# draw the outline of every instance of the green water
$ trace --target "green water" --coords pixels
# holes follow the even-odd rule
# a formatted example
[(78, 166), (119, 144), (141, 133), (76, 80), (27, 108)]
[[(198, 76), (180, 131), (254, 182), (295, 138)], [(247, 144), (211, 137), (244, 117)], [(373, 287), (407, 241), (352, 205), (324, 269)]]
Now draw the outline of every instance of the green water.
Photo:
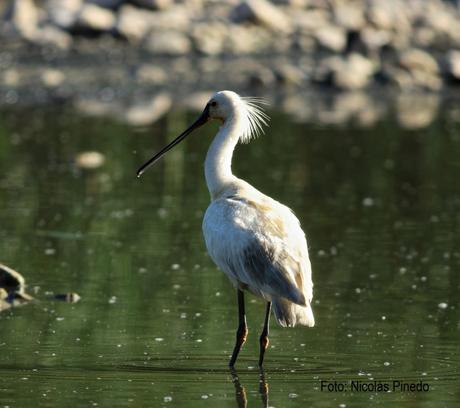
[[(201, 164), (215, 127), (211, 125), (196, 133), (138, 180), (134, 174), (140, 164), (192, 121), (195, 115), (177, 111), (150, 128), (135, 129), (111, 120), (79, 117), (69, 110), (36, 111), (17, 108), (0, 112), (0, 261), (22, 272), (28, 281), (28, 291), (40, 301), (0, 314), (0, 407), (117, 406), (150, 407), (164, 406), (199, 407), (271, 406), (276, 407), (367, 407), (377, 402), (380, 406), (453, 407), (460, 403), (459, 267), (460, 263), (460, 125), (442, 116), (425, 130), (402, 131), (391, 117), (367, 129), (296, 124), (288, 117), (273, 112), (269, 132), (251, 144), (238, 147), (234, 161), (235, 172), (258, 188), (294, 209), (308, 235), (315, 284), (314, 310), (317, 323), (315, 328), (282, 329), (273, 323), (264, 376), (257, 370), (258, 340), (264, 313), (263, 302), (249, 295), (246, 299), (250, 336), (237, 361), (237, 381), (226, 367), (233, 345), (237, 319), (236, 294), (224, 274), (217, 270), (206, 253), (201, 233), (201, 220), (209, 201)], [(351, 391), (350, 381), (391, 383), (395, 381), (429, 384), (429, 392), (377, 392)], [(74, 165), (75, 155), (88, 149), (104, 153), (107, 162), (97, 170), (81, 170)], [(48, 300), (51, 293), (79, 293), (83, 299), (75, 305)], [(321, 381), (347, 383), (344, 392), (321, 391)]]

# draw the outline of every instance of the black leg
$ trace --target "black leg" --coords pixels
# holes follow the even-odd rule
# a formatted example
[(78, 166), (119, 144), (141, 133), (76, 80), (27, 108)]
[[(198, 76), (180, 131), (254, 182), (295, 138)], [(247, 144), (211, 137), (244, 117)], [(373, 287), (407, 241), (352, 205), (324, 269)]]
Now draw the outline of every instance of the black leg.
[(246, 339), (248, 332), (246, 320), (244, 300), (244, 292), (238, 289), (238, 304), (239, 320), (239, 324), (238, 329), (236, 335), (236, 341), (232, 356), (229, 362), (229, 367), (233, 367), (236, 361), (239, 352)]
[(269, 343), (268, 335), (269, 333), (269, 321), (271, 309), (271, 302), (267, 302), (266, 312), (263, 330), (259, 339), (260, 343), (259, 368), (263, 366), (264, 355)]

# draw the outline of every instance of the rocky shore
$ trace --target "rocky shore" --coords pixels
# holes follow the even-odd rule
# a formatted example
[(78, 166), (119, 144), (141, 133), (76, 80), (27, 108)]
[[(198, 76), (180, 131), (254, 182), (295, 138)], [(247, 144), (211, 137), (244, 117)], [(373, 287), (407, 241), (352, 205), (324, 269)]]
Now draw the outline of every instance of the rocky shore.
[[(207, 91), (222, 88), (241, 90), (255, 89), (258, 94), (277, 93), (306, 96), (314, 100), (326, 90), (340, 93), (351, 92), (355, 95), (440, 93), (460, 89), (460, 9), (456, 2), (436, 0), (244, 0), (85, 0), (11, 0), (0, 4), (0, 104), (68, 102), (91, 114), (114, 114), (135, 125), (149, 124), (167, 112), (176, 100), (180, 100), (187, 106), (200, 104)], [(355, 97), (353, 101), (366, 101), (366, 97)], [(297, 113), (304, 116), (309, 112)]]

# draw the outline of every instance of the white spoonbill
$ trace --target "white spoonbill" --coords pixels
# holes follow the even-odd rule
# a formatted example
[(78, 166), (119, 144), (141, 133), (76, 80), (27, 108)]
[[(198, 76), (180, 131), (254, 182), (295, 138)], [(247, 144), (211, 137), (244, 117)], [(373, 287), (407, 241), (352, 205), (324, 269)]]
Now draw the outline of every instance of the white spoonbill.
[(260, 99), (241, 97), (233, 91), (222, 91), (214, 94), (197, 120), (186, 130), (142, 166), (138, 171), (138, 177), (152, 164), (196, 129), (213, 119), (222, 123), (207, 153), (205, 164), (205, 178), (211, 197), (211, 203), (205, 214), (203, 222), (203, 232), (208, 252), (216, 264), (229, 278), (237, 290), (239, 314), (239, 322), (234, 349), (229, 364), (230, 368), (234, 366), (239, 352), (246, 339), (248, 331), (246, 320), (243, 290), (247, 290), (264, 299), (267, 303), (263, 330), (260, 337), (259, 367), (263, 365), (265, 351), (268, 345), (269, 321), (272, 304), (276, 320), (282, 327), (292, 327), (298, 324), (314, 327), (314, 318), (311, 306), (313, 286), (306, 238), (297, 218), (288, 207), (265, 195), (243, 180), (239, 179), (232, 173), (231, 164), (234, 148), (238, 142), (247, 143), (262, 131), (262, 126), (267, 124), (268, 117), (259, 106)]

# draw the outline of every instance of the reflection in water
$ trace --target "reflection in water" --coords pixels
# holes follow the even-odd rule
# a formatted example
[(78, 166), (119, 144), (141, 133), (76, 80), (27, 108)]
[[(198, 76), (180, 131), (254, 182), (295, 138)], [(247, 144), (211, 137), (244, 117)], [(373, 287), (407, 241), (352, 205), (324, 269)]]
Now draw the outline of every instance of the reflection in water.
[[(247, 408), (247, 396), (246, 391), (244, 387), (240, 382), (239, 377), (235, 369), (231, 368), (232, 381), (234, 385), (235, 389), (235, 397), (237, 404), (238, 408)], [(269, 388), (265, 378), (265, 373), (263, 369), (264, 368), (260, 368), (259, 375), (259, 392), (261, 399), (263, 408), (268, 408), (268, 400)]]

